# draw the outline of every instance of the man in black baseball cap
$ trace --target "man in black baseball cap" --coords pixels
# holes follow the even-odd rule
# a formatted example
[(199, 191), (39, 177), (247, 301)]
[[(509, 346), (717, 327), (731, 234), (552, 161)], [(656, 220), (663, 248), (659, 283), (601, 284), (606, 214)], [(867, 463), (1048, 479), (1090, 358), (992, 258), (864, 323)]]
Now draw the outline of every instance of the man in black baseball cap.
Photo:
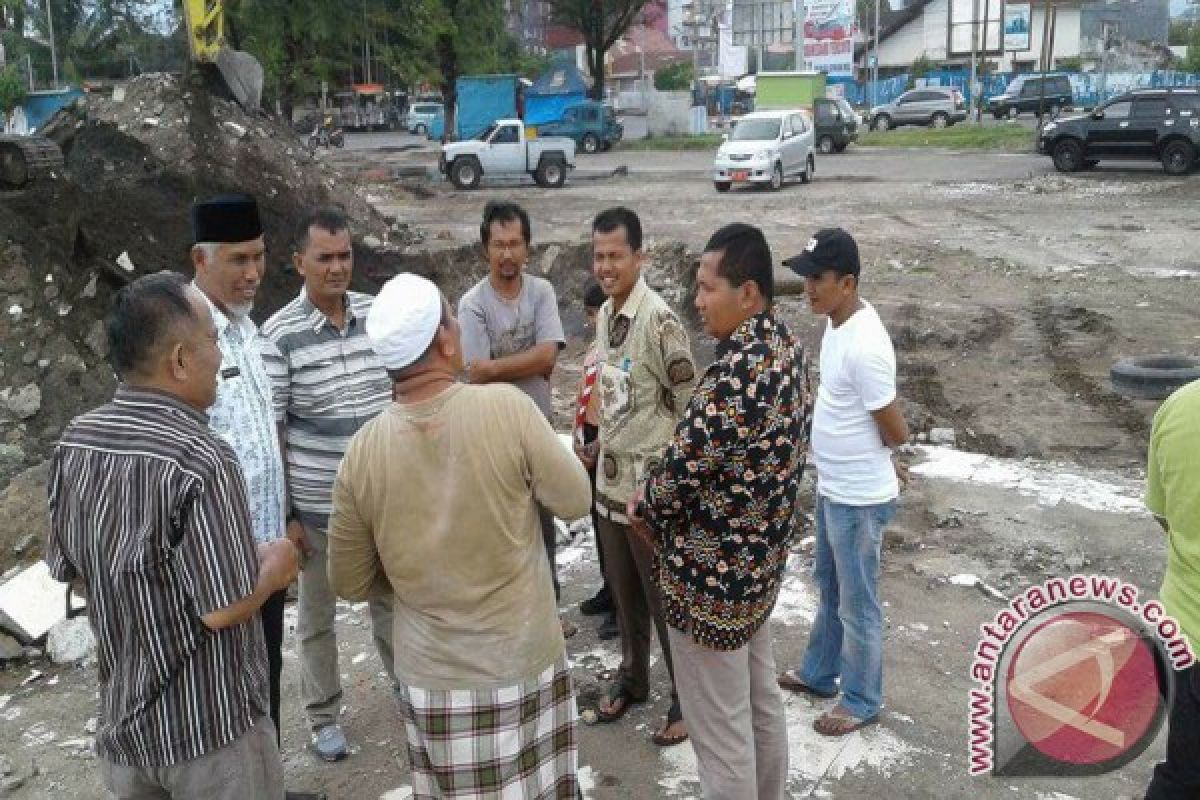
[(843, 275), (852, 275), (857, 279), (861, 270), (861, 264), (857, 244), (851, 235), (841, 228), (826, 228), (817, 231), (808, 243), (804, 251), (783, 261), (783, 265), (804, 277), (818, 277), (826, 271), (833, 271)]
[(826, 699), (841, 695), (835, 707), (817, 719), (813, 728), (827, 736), (843, 736), (877, 720), (882, 704), (882, 608), (877, 588), (883, 531), (896, 510), (900, 470), (893, 465), (890, 449), (907, 442), (908, 429), (897, 398), (895, 353), (889, 335), (874, 308), (859, 296), (860, 257), (855, 239), (840, 227), (818, 230), (801, 253), (782, 262), (803, 277), (812, 312), (828, 317), (820, 352), (820, 382), (813, 417), (810, 449), (818, 477), (815, 514), (816, 555), (813, 576), (821, 597), (806, 651), (799, 668), (781, 673), (779, 683), (785, 689)]

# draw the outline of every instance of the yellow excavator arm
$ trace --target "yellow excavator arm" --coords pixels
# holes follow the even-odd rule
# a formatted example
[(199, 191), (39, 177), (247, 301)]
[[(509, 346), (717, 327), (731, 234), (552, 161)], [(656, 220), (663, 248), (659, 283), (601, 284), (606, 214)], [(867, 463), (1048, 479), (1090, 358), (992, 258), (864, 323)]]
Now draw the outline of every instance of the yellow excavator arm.
[(220, 0), (184, 0), (183, 8), (188, 30), (189, 44), (192, 59), (199, 63), (216, 63), (217, 55), (225, 44), (224, 25), (224, 3)]
[(218, 71), (225, 84), (243, 107), (252, 112), (260, 107), (264, 78), (262, 65), (250, 54), (232, 49), (227, 45), (225, 34), (225, 6), (223, 0), (184, 0), (183, 8), (188, 30), (188, 38), (191, 60), (198, 65), (208, 65)]

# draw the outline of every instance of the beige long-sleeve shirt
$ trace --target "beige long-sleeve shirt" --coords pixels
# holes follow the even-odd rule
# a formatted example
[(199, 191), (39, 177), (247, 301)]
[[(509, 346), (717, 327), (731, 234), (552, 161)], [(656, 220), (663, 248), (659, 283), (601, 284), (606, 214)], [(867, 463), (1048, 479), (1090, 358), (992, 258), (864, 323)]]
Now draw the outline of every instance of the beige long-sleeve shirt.
[(696, 371), (687, 333), (679, 319), (662, 298), (640, 278), (620, 310), (614, 312), (611, 298), (600, 308), (595, 344), (600, 370), (596, 388), (600, 395), (599, 457), (597, 473), (597, 511), (615, 521), (626, 522), (625, 506), (643, 480), (646, 472), (660, 460), (696, 384)]
[(350, 443), (335, 482), (328, 557), (330, 581), (338, 596), (357, 601), (391, 591), (395, 596), (394, 634), (396, 674), (410, 686), (433, 689), (484, 689), (513, 685), (539, 673), (563, 653), (564, 645), (538, 519), (538, 503), (561, 518), (575, 519), (586, 515), (590, 501), (589, 478), (578, 460), (560, 441), (532, 400), (510, 385), (467, 386), (459, 384), (420, 404), (393, 404), (359, 431)]

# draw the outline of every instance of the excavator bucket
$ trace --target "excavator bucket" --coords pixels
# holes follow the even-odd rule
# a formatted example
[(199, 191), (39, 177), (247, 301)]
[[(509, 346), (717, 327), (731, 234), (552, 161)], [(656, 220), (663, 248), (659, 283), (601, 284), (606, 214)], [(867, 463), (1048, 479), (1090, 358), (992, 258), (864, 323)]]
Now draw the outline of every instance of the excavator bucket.
[(237, 101), (245, 110), (252, 112), (258, 110), (261, 104), (264, 81), (264, 69), (254, 56), (245, 52), (223, 47), (216, 56), (216, 65), (226, 85)]

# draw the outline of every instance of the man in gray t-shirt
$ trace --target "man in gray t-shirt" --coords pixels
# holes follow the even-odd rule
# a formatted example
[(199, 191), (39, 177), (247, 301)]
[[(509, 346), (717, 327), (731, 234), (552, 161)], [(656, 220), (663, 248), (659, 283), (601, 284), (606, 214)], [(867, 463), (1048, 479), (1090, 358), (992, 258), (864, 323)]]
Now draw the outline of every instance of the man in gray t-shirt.
[[(550, 378), (565, 340), (554, 288), (546, 279), (524, 273), (531, 237), (529, 217), (522, 207), (509, 203), (487, 203), (480, 230), (483, 251), (489, 266), (489, 274), (461, 297), (458, 308), (464, 362), (470, 383), (511, 383), (529, 395), (548, 420), (553, 421)], [(555, 530), (553, 516), (542, 510), (542, 527), (557, 596), (559, 587), (554, 561)]]

